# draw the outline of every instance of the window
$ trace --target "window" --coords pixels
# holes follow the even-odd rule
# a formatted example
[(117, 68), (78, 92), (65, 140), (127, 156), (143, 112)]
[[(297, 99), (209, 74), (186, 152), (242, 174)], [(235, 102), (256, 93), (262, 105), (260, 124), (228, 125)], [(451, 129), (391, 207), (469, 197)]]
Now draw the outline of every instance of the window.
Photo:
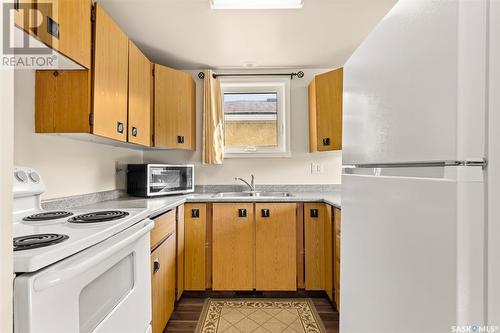
[(289, 79), (278, 79), (274, 78), (264, 79), (228, 77), (230, 78), (221, 78), (221, 86), (223, 102), (225, 143), (225, 157), (230, 158), (253, 157), (284, 157), (289, 156), (289, 102), (288, 98), (289, 84)]

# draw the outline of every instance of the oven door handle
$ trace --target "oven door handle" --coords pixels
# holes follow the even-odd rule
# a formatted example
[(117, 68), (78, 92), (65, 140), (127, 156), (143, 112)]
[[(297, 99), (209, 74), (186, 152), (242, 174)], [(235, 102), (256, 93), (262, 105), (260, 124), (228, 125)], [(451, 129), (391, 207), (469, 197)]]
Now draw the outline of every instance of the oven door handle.
[[(34, 289), (38, 292), (69, 280), (81, 274), (91, 268), (97, 263), (109, 257), (130, 245), (154, 228), (154, 222), (149, 219), (147, 219), (137, 223), (143, 227), (129, 236), (97, 253), (91, 256), (86, 260), (74, 265), (71, 265), (67, 268), (60, 270), (55, 270), (51, 272), (48, 272), (35, 279), (34, 284)], [(135, 226), (129, 227), (134, 228)]]

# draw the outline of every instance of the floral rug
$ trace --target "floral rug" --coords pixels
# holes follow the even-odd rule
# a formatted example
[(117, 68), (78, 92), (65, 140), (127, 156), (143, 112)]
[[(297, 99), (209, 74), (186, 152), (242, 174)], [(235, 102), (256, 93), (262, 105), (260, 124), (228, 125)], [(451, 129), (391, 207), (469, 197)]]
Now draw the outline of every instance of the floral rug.
[(310, 299), (295, 299), (207, 299), (205, 304), (197, 326), (196, 333), (216, 333), (220, 332), (229, 333), (277, 333), (281, 332), (294, 333), (322, 333), (326, 332), (319, 316), (316, 311), (315, 307)]

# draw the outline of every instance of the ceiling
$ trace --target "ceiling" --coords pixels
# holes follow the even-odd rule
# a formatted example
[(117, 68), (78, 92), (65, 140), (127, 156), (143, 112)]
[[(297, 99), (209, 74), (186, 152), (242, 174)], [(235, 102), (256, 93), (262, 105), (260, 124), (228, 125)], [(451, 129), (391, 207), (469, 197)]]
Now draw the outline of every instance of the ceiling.
[(208, 0), (99, 0), (102, 5), (121, 27), (152, 61), (181, 69), (226, 68), (240, 68), (251, 63), (259, 68), (333, 68), (342, 66), (359, 44), (398, 0), (305, 0), (303, 9), (279, 10), (211, 10)]

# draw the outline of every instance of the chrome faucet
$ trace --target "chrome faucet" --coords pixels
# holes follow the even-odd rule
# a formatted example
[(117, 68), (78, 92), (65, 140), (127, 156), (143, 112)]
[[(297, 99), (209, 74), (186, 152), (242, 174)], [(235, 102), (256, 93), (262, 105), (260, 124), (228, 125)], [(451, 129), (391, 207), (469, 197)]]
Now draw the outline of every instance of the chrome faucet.
[(240, 177), (235, 177), (236, 182), (237, 181), (241, 181), (247, 185), (250, 189), (250, 191), (254, 192), (256, 191), (255, 186), (255, 177), (252, 173), (251, 178), (251, 183), (249, 183), (244, 179)]

